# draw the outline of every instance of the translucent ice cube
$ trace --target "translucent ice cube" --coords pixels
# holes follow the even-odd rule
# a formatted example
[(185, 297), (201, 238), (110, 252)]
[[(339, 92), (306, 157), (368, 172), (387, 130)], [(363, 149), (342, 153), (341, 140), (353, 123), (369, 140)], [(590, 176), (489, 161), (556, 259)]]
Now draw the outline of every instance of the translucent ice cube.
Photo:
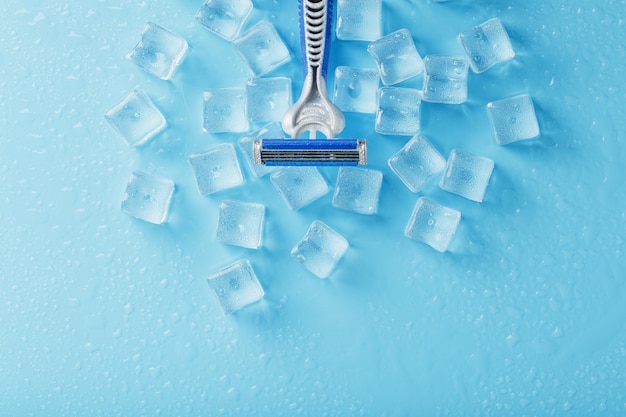
[(345, 253), (349, 247), (348, 241), (342, 236), (334, 230), (322, 222), (315, 220), (310, 226), (307, 232), (300, 242), (297, 243), (291, 251), (291, 256), (301, 263), (311, 272), (320, 278), (327, 278)]
[(217, 241), (225, 244), (243, 247), (245, 248), (256, 249), (260, 247), (262, 242), (262, 232), (264, 219), (265, 207), (261, 204), (230, 200), (224, 200), (219, 207), (219, 211), (217, 233)]
[(284, 138), (284, 134), (281, 127), (280, 123), (274, 122), (276, 123), (271, 123), (256, 131), (239, 139), (239, 146), (243, 153), (252, 173), (257, 177), (265, 176), (275, 170), (275, 167), (270, 166), (263, 164), (254, 164), (253, 145), (254, 140), (267, 138), (268, 139), (275, 139)]
[(411, 191), (415, 193), (419, 192), (432, 177), (444, 170), (446, 164), (446, 160), (428, 140), (423, 135), (416, 135), (408, 141), (402, 149), (391, 157), (388, 161), (388, 165), (393, 171)]
[(490, 159), (472, 154), (466, 151), (458, 149), (453, 149), (449, 156), (445, 170), (439, 185), (441, 189), (464, 197), (477, 202), (482, 202), (494, 167), (494, 162)]
[(248, 122), (246, 112), (246, 90), (239, 88), (216, 88), (204, 91), (204, 117), (203, 130), (208, 133), (231, 132), (244, 132), (248, 130)]
[(172, 197), (175, 189), (175, 185), (171, 180), (150, 175), (142, 172), (136, 171), (130, 175), (121, 205), (122, 212), (136, 218), (155, 224), (160, 224), (166, 221)]
[(253, 8), (253, 3), (249, 0), (206, 0), (199, 10), (196, 15), (196, 19), (209, 30), (226, 40), (231, 41), (237, 37), (243, 25)]
[(418, 133), (420, 128), (420, 119), (419, 115), (421, 100), (421, 91), (416, 89), (393, 87), (384, 87), (378, 90), (378, 107), (376, 115), (375, 128), (376, 132), (387, 135), (414, 135)]
[(291, 210), (297, 210), (309, 204), (324, 195), (328, 192), (328, 185), (318, 170), (314, 167), (292, 166), (275, 171), (270, 177), (271, 181)]
[(430, 102), (452, 104), (459, 104), (467, 101), (467, 89), (468, 63), (466, 59), (461, 57), (457, 57), (433, 55), (429, 55), (424, 58), (424, 65), (423, 100)]
[(166, 80), (170, 79), (174, 73), (177, 66), (181, 63), (187, 52), (188, 46), (186, 40), (161, 26), (160, 26), (149, 21), (144, 28), (139, 42), (125, 57), (147, 72), (161, 79)]
[(241, 55), (248, 64), (253, 73), (257, 76), (262, 76), (290, 60), (290, 53), (274, 27), (268, 20), (262, 20), (250, 29), (239, 38), (233, 42)]
[(537, 137), (540, 133), (532, 99), (529, 95), (525, 94), (513, 97), (488, 103), (487, 108), (492, 124), (495, 138), (498, 144), (503, 145), (518, 141)]
[(334, 104), (345, 112), (371, 113), (375, 113), (377, 108), (376, 103), (379, 84), (379, 74), (377, 70), (362, 68), (358, 68), (343, 66), (338, 66), (335, 71), (334, 88)]
[(156, 107), (145, 93), (139, 90), (134, 90), (123, 100), (106, 113), (105, 118), (130, 146), (138, 146), (145, 143), (166, 128), (166, 119)]
[(195, 175), (198, 188), (202, 195), (209, 195), (219, 191), (241, 185), (243, 183), (243, 179), (237, 159), (234, 147), (231, 143), (222, 143), (203, 153), (194, 154), (190, 155), (189, 159)]
[(263, 289), (248, 259), (243, 259), (209, 276), (207, 281), (209, 285), (214, 292), (222, 308), (224, 314), (230, 314), (262, 299), (264, 295)]
[(281, 121), (285, 113), (292, 103), (291, 88), (291, 79), (284, 77), (277, 77), (273, 78), (254, 78), (248, 80), (246, 89), (247, 93), (247, 114), (249, 122), (253, 123), (266, 122), (276, 122)]
[(515, 55), (509, 37), (500, 19), (493, 18), (459, 35), (459, 40), (464, 50), (471, 68), (475, 73), (479, 73), (483, 72), (497, 64), (512, 59)]
[(337, 0), (337, 14), (336, 35), (339, 40), (350, 40), (373, 41), (379, 39), (382, 35), (382, 0)]
[(338, 171), (337, 181), (335, 191), (332, 202), (333, 207), (341, 209), (367, 215), (375, 214), (377, 210), (380, 191), (383, 177), (382, 173), (376, 170), (352, 167), (340, 167)]
[(392, 85), (406, 80), (420, 74), (423, 70), (423, 61), (416, 48), (410, 32), (406, 29), (402, 29), (383, 37), (369, 44), (368, 51), (372, 56), (378, 65), (382, 82), (386, 85)]
[(408, 223), (405, 230), (405, 236), (412, 239), (425, 243), (440, 252), (445, 252), (457, 229), (461, 216), (460, 212), (451, 208), (441, 205), (436, 202), (424, 197), (419, 198)]

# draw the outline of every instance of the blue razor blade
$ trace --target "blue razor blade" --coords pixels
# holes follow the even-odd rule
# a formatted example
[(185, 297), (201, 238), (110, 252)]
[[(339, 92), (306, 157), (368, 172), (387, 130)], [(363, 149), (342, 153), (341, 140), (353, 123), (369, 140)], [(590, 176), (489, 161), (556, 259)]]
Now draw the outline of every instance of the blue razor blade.
[(253, 142), (253, 154), (255, 163), (270, 166), (318, 166), (322, 165), (327, 166), (363, 165), (367, 163), (366, 144), (364, 140), (354, 139), (314, 140), (280, 139), (260, 139)]

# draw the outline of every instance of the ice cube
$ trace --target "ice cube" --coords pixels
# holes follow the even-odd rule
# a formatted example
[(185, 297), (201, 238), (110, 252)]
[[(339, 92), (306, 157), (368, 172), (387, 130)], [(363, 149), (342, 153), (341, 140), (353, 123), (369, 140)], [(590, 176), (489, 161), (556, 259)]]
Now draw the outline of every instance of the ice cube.
[(377, 108), (376, 103), (379, 84), (379, 74), (377, 70), (342, 66), (338, 66), (335, 71), (334, 88), (334, 104), (345, 112), (371, 113), (375, 113)]
[(118, 104), (112, 108), (105, 114), (105, 118), (130, 146), (138, 146), (143, 144), (165, 129), (167, 124), (166, 120), (147, 95), (142, 90), (134, 90)]
[(328, 185), (316, 167), (296, 166), (291, 166), (275, 171), (270, 177), (271, 181), (291, 210), (297, 210), (309, 204), (324, 195), (328, 192)]
[(409, 140), (400, 151), (393, 155), (388, 161), (388, 165), (392, 170), (412, 192), (416, 193), (422, 190), (428, 181), (434, 176), (444, 170), (446, 164), (446, 160), (428, 140), (424, 135), (416, 135)]
[(378, 107), (376, 115), (375, 127), (375, 131), (381, 134), (388, 135), (402, 135), (411, 136), (417, 134), (420, 128), (420, 117), (421, 91), (409, 88), (389, 87), (384, 87), (378, 90)]
[(368, 215), (375, 214), (377, 210), (379, 197), (383, 176), (381, 172), (375, 170), (353, 167), (340, 167), (338, 171), (337, 181), (335, 191), (332, 202), (333, 207), (362, 214)]
[(166, 221), (172, 197), (175, 189), (175, 185), (171, 180), (154, 176), (143, 172), (135, 171), (130, 175), (121, 205), (121, 211), (133, 217), (155, 224), (160, 224)]
[(203, 130), (208, 133), (233, 132), (244, 132), (248, 130), (248, 122), (246, 112), (246, 93), (245, 89), (239, 88), (215, 88), (204, 91), (204, 117)]
[(254, 164), (253, 145), (254, 140), (267, 138), (268, 139), (274, 139), (285, 138), (280, 123), (274, 122), (276, 123), (271, 123), (256, 131), (248, 135), (242, 137), (239, 141), (239, 146), (245, 156), (245, 158), (254, 176), (259, 177), (265, 176), (275, 170), (275, 167), (262, 164)]
[(498, 144), (503, 145), (518, 141), (537, 137), (540, 133), (532, 99), (529, 95), (525, 94), (513, 97), (488, 103), (487, 108), (492, 124), (495, 138)]
[(337, 0), (337, 14), (336, 35), (339, 40), (349, 40), (372, 41), (379, 39), (382, 35), (382, 0)]
[(234, 40), (239, 33), (243, 25), (253, 8), (253, 3), (249, 0), (206, 0), (196, 14), (196, 19), (209, 30), (228, 41)]
[(327, 278), (345, 253), (349, 247), (348, 241), (342, 236), (323, 222), (317, 221), (313, 221), (304, 237), (294, 247), (291, 251), (291, 256), (299, 262), (311, 272), (320, 278)]
[(237, 159), (234, 147), (231, 143), (222, 143), (205, 152), (190, 155), (189, 159), (195, 175), (198, 188), (201, 194), (206, 196), (222, 190), (238, 186), (243, 183), (243, 179)]
[(425, 197), (418, 198), (418, 200), (405, 230), (405, 236), (409, 238), (425, 243), (440, 252), (445, 252), (457, 229), (461, 216), (460, 212), (451, 208), (442, 205)]
[(383, 37), (369, 44), (368, 51), (377, 63), (380, 72), (381, 80), (385, 85), (391, 85), (399, 83), (420, 74), (423, 70), (423, 61), (416, 48), (410, 32), (406, 29), (401, 29)]
[(230, 314), (262, 299), (264, 295), (263, 289), (255, 273), (249, 260), (243, 259), (209, 276), (207, 281), (209, 285), (214, 292), (220, 304), (224, 314)]
[(253, 78), (248, 80), (246, 89), (247, 93), (247, 115), (249, 122), (253, 123), (266, 122), (276, 122), (281, 121), (285, 113), (292, 103), (291, 88), (291, 79), (284, 77), (277, 77), (273, 78)]
[(458, 57), (434, 55), (429, 55), (424, 58), (423, 100), (428, 102), (452, 104), (461, 104), (467, 100), (468, 61), (462, 57)]
[(139, 42), (125, 57), (147, 72), (163, 80), (169, 80), (173, 75), (177, 66), (183, 61), (188, 49), (188, 44), (186, 40), (163, 27), (149, 21), (144, 28)]
[(459, 40), (464, 50), (471, 68), (475, 73), (479, 73), (483, 72), (497, 64), (514, 58), (515, 54), (508, 35), (500, 19), (493, 18), (459, 35)]
[(489, 158), (478, 156), (466, 151), (459, 149), (453, 149), (449, 156), (445, 170), (439, 185), (441, 189), (464, 197), (477, 202), (482, 202), (491, 175), (494, 168), (494, 162)]
[(274, 27), (268, 20), (262, 20), (250, 29), (239, 38), (233, 42), (241, 55), (248, 64), (253, 73), (257, 76), (262, 76), (290, 60), (290, 53)]
[(260, 247), (262, 242), (262, 234), (265, 210), (265, 206), (261, 204), (230, 200), (226, 200), (220, 203), (219, 209), (217, 233), (217, 241), (224, 244), (238, 246), (252, 249), (256, 249)]

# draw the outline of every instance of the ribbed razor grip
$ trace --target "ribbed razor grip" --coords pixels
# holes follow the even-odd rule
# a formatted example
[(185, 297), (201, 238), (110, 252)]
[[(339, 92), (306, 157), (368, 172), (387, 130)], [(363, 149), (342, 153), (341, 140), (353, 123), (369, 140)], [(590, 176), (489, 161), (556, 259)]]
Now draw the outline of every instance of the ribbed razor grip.
[(320, 71), (322, 77), (326, 77), (328, 62), (328, 56), (327, 52), (330, 47), (332, 20), (332, 1), (324, 0), (300, 0), (299, 4), (301, 27), (301, 44), (305, 67), (309, 73), (314, 68)]

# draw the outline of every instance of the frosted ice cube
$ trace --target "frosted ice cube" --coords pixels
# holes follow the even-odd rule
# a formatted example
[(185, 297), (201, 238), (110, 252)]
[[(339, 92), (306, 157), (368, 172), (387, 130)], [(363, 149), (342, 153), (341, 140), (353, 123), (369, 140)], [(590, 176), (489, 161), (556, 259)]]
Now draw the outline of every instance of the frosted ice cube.
[(503, 145), (518, 141), (537, 137), (540, 133), (532, 99), (529, 95), (525, 94), (513, 97), (488, 103), (487, 108), (492, 123), (494, 135), (497, 143)]
[(147, 95), (142, 90), (134, 90), (118, 104), (112, 108), (105, 114), (105, 118), (111, 125), (124, 139), (129, 146), (138, 146), (143, 144), (165, 129), (167, 124), (166, 120)]
[(352, 167), (340, 167), (338, 171), (337, 181), (335, 191), (332, 202), (333, 207), (362, 214), (368, 215), (375, 214), (377, 210), (380, 190), (381, 188), (383, 177), (382, 173), (376, 170)]
[(328, 185), (316, 167), (292, 166), (275, 171), (270, 177), (271, 181), (291, 210), (297, 210), (309, 204), (324, 195), (328, 192)]
[(196, 19), (209, 30), (228, 41), (231, 41), (237, 37), (243, 25), (253, 8), (253, 3), (249, 0), (206, 0), (196, 14)]
[(429, 55), (424, 58), (423, 100), (430, 102), (452, 104), (459, 104), (467, 101), (467, 95), (468, 61), (464, 58), (460, 57)]
[(382, 0), (337, 0), (337, 14), (336, 35), (339, 40), (350, 40), (373, 41), (379, 39), (382, 35)]
[(479, 73), (483, 72), (497, 64), (514, 58), (515, 54), (508, 35), (500, 19), (493, 18), (459, 35), (459, 40), (464, 50), (471, 68), (475, 73)]
[(457, 229), (461, 216), (460, 212), (451, 208), (442, 205), (425, 197), (419, 198), (408, 223), (405, 229), (405, 236), (409, 238), (425, 243), (440, 252), (445, 252)]
[(449, 156), (445, 170), (439, 185), (441, 189), (464, 197), (477, 202), (482, 202), (494, 167), (494, 162), (489, 158), (478, 156), (466, 151), (458, 149), (453, 149)]
[(291, 251), (291, 256), (299, 262), (311, 272), (320, 278), (327, 278), (345, 253), (349, 247), (348, 241), (342, 236), (324, 223), (318, 220), (313, 221), (304, 237), (294, 247)]
[(220, 203), (219, 209), (217, 233), (217, 241), (225, 244), (243, 247), (245, 248), (256, 249), (260, 247), (262, 242), (262, 234), (265, 210), (265, 206), (261, 204), (230, 200), (226, 200)]
[(229, 143), (222, 143), (203, 153), (199, 153), (190, 155), (189, 159), (195, 175), (198, 188), (201, 194), (206, 196), (222, 190), (238, 186), (243, 183), (243, 179), (235, 151), (234, 146)]
[(133, 217), (155, 224), (160, 224), (166, 221), (172, 197), (175, 189), (175, 185), (171, 180), (150, 175), (139, 171), (135, 171), (130, 175), (121, 205), (121, 211)]
[(174, 73), (176, 68), (183, 60), (188, 50), (188, 44), (186, 40), (161, 26), (148, 21), (144, 28), (139, 42), (125, 57), (147, 72), (163, 80), (169, 80)]
[(274, 122), (281, 121), (285, 113), (292, 103), (291, 88), (291, 79), (284, 77), (277, 77), (273, 78), (257, 78), (249, 79), (246, 86), (247, 96), (247, 115), (249, 122), (253, 123), (266, 122)]
[(342, 66), (338, 66), (335, 71), (334, 86), (334, 104), (345, 112), (371, 113), (375, 113), (377, 108), (376, 102), (379, 83), (379, 74), (377, 70)]
[(230, 314), (262, 299), (264, 295), (263, 289), (255, 273), (249, 260), (243, 259), (209, 276), (207, 281), (219, 301), (224, 314)]
[(254, 164), (253, 144), (254, 140), (267, 138), (268, 139), (275, 139), (284, 138), (284, 134), (281, 127), (280, 123), (274, 122), (276, 123), (271, 123), (256, 131), (239, 139), (239, 146), (243, 153), (252, 173), (257, 177), (265, 176), (275, 170), (275, 167), (262, 164)]
[(382, 82), (386, 85), (392, 85), (406, 80), (420, 74), (423, 70), (423, 61), (416, 48), (410, 32), (406, 29), (402, 29), (383, 37), (369, 44), (368, 51), (378, 65)]
[(393, 171), (412, 192), (416, 193), (422, 190), (428, 181), (437, 174), (443, 171), (446, 165), (446, 160), (428, 140), (423, 135), (416, 135), (407, 142), (402, 149), (391, 157), (388, 161), (388, 165)]
[(420, 128), (420, 119), (421, 91), (416, 89), (393, 87), (384, 87), (378, 90), (378, 107), (376, 115), (375, 128), (376, 132), (387, 135), (414, 135), (418, 133)]
[(274, 27), (268, 20), (262, 20), (250, 29), (239, 38), (233, 42), (241, 55), (248, 64), (253, 73), (257, 76), (262, 76), (290, 60), (290, 53)]
[(231, 132), (244, 132), (248, 130), (248, 121), (246, 113), (246, 90), (239, 88), (214, 88), (204, 92), (203, 130), (208, 133)]

